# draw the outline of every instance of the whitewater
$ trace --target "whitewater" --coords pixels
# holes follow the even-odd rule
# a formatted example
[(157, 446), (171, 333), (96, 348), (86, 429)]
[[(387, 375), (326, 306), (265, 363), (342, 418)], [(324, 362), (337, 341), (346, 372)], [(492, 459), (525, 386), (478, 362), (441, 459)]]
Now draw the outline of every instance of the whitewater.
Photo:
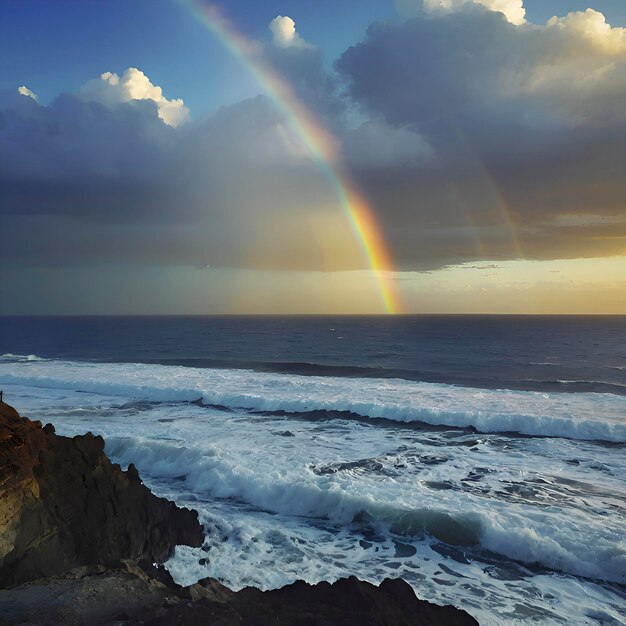
[(53, 422), (60, 434), (73, 435), (91, 431), (105, 437), (108, 456), (125, 466), (134, 462), (146, 483), (157, 493), (198, 510), (208, 533), (203, 548), (179, 547), (167, 566), (177, 581), (186, 585), (210, 575), (237, 589), (250, 584), (269, 589), (303, 578), (311, 583), (353, 574), (376, 583), (387, 577), (404, 577), (424, 599), (463, 607), (483, 624), (623, 624), (626, 619), (626, 541), (624, 477), (626, 473), (626, 396), (609, 393), (565, 393), (467, 387), (394, 378), (310, 376), (236, 369), (217, 369), (143, 363), (104, 363), (6, 354), (0, 358), (0, 386), (11, 404), (34, 419)]

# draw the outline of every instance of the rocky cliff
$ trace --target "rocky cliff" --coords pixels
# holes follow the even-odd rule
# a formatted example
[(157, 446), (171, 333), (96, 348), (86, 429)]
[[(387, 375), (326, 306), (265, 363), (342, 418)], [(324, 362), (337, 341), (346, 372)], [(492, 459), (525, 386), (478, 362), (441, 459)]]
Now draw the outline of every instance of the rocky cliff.
[(123, 559), (142, 560), (161, 563), (171, 555), (175, 546), (181, 544), (201, 546), (204, 536), (196, 512), (176, 507), (174, 503), (154, 496), (142, 483), (136, 470), (132, 465), (125, 471), (110, 462), (104, 452), (104, 439), (89, 434), (72, 438), (57, 436), (52, 426), (20, 417), (12, 407), (2, 402), (0, 406), (0, 587), (8, 587), (24, 582), (61, 573), (81, 565), (105, 564)]

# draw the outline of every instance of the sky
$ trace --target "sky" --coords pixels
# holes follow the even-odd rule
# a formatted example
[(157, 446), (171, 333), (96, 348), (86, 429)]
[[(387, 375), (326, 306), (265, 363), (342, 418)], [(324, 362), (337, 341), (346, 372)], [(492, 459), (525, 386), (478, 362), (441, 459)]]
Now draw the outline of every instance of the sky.
[(204, 0), (2, 0), (0, 14), (0, 314), (409, 313), (626, 313), (626, 1), (610, 0), (285, 0), (210, 2)]

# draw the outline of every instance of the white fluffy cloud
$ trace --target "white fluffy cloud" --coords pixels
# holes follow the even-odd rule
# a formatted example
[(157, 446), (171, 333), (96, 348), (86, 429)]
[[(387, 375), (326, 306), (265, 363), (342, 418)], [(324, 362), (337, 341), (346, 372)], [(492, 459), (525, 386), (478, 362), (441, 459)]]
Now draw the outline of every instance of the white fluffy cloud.
[(175, 127), (189, 121), (189, 111), (182, 99), (167, 99), (164, 95), (161, 87), (153, 84), (148, 77), (139, 69), (131, 67), (124, 71), (121, 77), (111, 72), (105, 72), (97, 79), (91, 80), (80, 89), (79, 94), (82, 99), (89, 101), (95, 101), (110, 106), (135, 100), (147, 100), (152, 101), (156, 104), (159, 118), (166, 124)]
[(24, 96), (29, 97), (36, 101), (38, 100), (38, 96), (31, 90), (27, 87), (23, 85), (18, 88), (18, 92), (19, 94)]
[(590, 8), (585, 11), (572, 12), (564, 17), (554, 16), (547, 22), (546, 26), (552, 34), (559, 34), (569, 40), (569, 44), (577, 44), (580, 50), (594, 51), (599, 55), (614, 57), (623, 56), (626, 52), (626, 28), (612, 27), (606, 20), (603, 14)]
[(282, 48), (297, 47), (307, 47), (306, 43), (296, 31), (295, 22), (291, 17), (278, 15), (269, 23), (269, 28), (272, 33), (274, 45)]
[(428, 13), (449, 12), (455, 11), (472, 3), (479, 4), (493, 11), (502, 12), (509, 22), (517, 25), (525, 23), (525, 9), (523, 5), (523, 0), (397, 0), (396, 4), (399, 11), (402, 15), (411, 16), (419, 13), (423, 10)]

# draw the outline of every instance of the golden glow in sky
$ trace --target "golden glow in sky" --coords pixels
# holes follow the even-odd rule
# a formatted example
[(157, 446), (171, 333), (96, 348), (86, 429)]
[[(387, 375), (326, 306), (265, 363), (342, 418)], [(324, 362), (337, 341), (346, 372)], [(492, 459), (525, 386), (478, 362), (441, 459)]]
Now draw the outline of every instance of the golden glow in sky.
[[(369, 270), (335, 272), (236, 270), (177, 268), (128, 269), (123, 267), (112, 267), (105, 269), (82, 268), (69, 271), (58, 268), (40, 269), (34, 279), (26, 270), (5, 271), (4, 288), (14, 290), (30, 279), (27, 297), (19, 302), (5, 302), (6, 313), (24, 314), (40, 303), (41, 297), (46, 299), (49, 312), (55, 314), (253, 314), (382, 314), (376, 278)], [(428, 272), (391, 272), (387, 278), (395, 281), (406, 313), (573, 314), (626, 314), (626, 256), (618, 257), (540, 261), (518, 261), (470, 263)], [(98, 280), (99, 291), (87, 301), (81, 296), (94, 280)]]

